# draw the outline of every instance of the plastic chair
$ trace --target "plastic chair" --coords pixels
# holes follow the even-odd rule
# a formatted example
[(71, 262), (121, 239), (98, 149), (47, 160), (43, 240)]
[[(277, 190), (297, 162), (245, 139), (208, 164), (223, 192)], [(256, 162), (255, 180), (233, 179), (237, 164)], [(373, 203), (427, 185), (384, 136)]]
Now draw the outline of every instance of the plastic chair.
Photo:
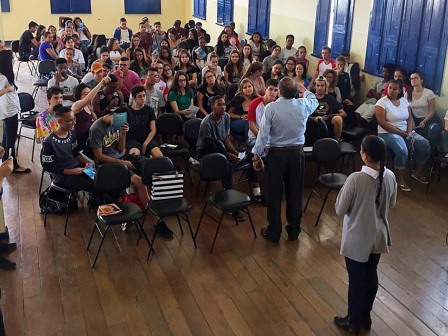
[[(32, 153), (32, 157), (31, 161), (34, 162), (34, 153), (36, 141), (36, 133), (35, 135), (36, 127), (36, 120), (38, 112), (33, 110), (35, 106), (34, 98), (29, 93), (23, 92), (18, 93), (20, 103), (21, 111), (19, 115), (19, 122), (21, 122), (18, 134), (17, 146), (16, 153), (18, 153), (19, 149), (20, 141), (21, 137), (28, 139), (33, 140)], [(33, 131), (33, 137), (22, 135), (22, 128), (29, 129)]]
[[(434, 159), (431, 168), (425, 193), (427, 194), (429, 190), (429, 187), (433, 174), (438, 174), (438, 182), (440, 183), (442, 164), (448, 164), (448, 158), (445, 157), (445, 153), (441, 152), (439, 148), (441, 140), (441, 135), (442, 129), (440, 125), (434, 123), (428, 126), (428, 140), (432, 151), (432, 155)], [(437, 172), (434, 170), (438, 168)]]
[[(197, 248), (196, 242), (193, 233), (188, 215), (188, 213), (191, 209), (191, 206), (184, 197), (174, 198), (175, 199), (159, 200), (156, 201), (152, 200), (148, 201), (147, 208), (153, 215), (159, 218), (159, 219), (156, 225), (150, 246), (147, 259), (149, 259), (150, 255), (153, 250), (154, 243), (156, 235), (156, 228), (163, 219), (170, 216), (176, 216), (182, 236), (184, 234), (181, 222), (181, 218), (187, 223), (195, 248)], [(158, 173), (166, 173), (174, 170), (174, 166), (171, 160), (167, 157), (153, 157), (146, 160), (143, 165), (142, 180), (146, 186), (151, 187), (153, 174)]]
[(186, 172), (190, 180), (191, 184), (193, 184), (190, 172), (188, 166), (188, 157), (189, 149), (186, 144), (182, 144), (178, 142), (178, 136), (182, 134), (183, 128), (182, 118), (178, 115), (174, 113), (166, 113), (159, 117), (156, 124), (157, 132), (161, 136), (164, 143), (160, 147), (161, 150), (164, 156), (172, 157), (175, 156), (179, 156), (183, 158), (184, 163)]
[(189, 145), (189, 157), (191, 157), (197, 160), (199, 160), (198, 156), (196, 152), (196, 144), (198, 139), (200, 127), (202, 120), (203, 119), (194, 118), (196, 119), (191, 119), (186, 121), (183, 126), (183, 133), (184, 139)]
[(15, 55), (16, 59), (15, 61), (19, 62), (17, 71), (16, 76), (16, 80), (18, 80), (18, 76), (21, 64), (26, 63), (29, 69), (31, 76), (35, 76), (34, 75), (36, 69), (34, 68), (33, 61), (29, 59), (25, 59), (19, 56), (19, 40), (13, 40), (11, 44), (11, 48), (13, 52)]
[[(110, 227), (123, 224), (124, 223), (134, 223), (139, 233), (139, 237), (143, 236), (150, 247), (149, 239), (143, 229), (143, 222), (140, 221), (143, 217), (143, 212), (137, 204), (128, 202), (116, 202), (117, 206), (123, 211), (117, 214), (108, 216), (97, 216), (86, 249), (88, 252), (95, 230), (97, 230), (102, 238), (92, 265), (94, 268), (105, 238)], [(95, 190), (99, 193), (108, 193), (121, 192), (130, 186), (131, 179), (130, 172), (124, 164), (120, 163), (108, 163), (100, 166), (97, 170), (95, 181)], [(99, 223), (103, 224), (105, 227), (104, 231), (101, 230)]]
[(330, 138), (318, 139), (313, 147), (312, 155), (317, 165), (319, 175), (313, 184), (312, 189), (306, 203), (303, 212), (305, 212), (313, 193), (322, 199), (319, 194), (314, 189), (317, 184), (319, 184), (327, 190), (317, 218), (315, 224), (317, 226), (328, 196), (331, 191), (336, 190), (340, 190), (348, 177), (344, 174), (340, 173), (336, 173), (327, 169), (327, 173), (321, 174), (320, 169), (322, 165), (326, 165), (334, 163), (341, 157), (341, 152), (339, 144), (337, 140)]
[(46, 61), (41, 61), (38, 66), (38, 69), (39, 79), (33, 83), (34, 87), (33, 93), (32, 94), (33, 98), (35, 98), (37, 94), (39, 88), (47, 88), (49, 79), (51, 78), (53, 73), (57, 71), (56, 70), (55, 62), (51, 60), (44, 60)]
[[(248, 215), (255, 238), (257, 237), (254, 225), (248, 207), (251, 201), (250, 197), (246, 194), (236, 190), (231, 189), (227, 190), (222, 190), (211, 194), (211, 195), (204, 205), (195, 234), (195, 238), (197, 237), (204, 215), (206, 215), (218, 224), (210, 251), (212, 253), (216, 242), (217, 236), (221, 226), (223, 218), (225, 213), (234, 213), (239, 211), (243, 211)], [(199, 173), (202, 180), (207, 181), (212, 181), (221, 180), (231, 172), (227, 163), (227, 159), (222, 153), (210, 153), (201, 158)], [(206, 212), (206, 209), (209, 203), (217, 209), (221, 211), (219, 221)], [(239, 222), (235, 219), (236, 226)]]

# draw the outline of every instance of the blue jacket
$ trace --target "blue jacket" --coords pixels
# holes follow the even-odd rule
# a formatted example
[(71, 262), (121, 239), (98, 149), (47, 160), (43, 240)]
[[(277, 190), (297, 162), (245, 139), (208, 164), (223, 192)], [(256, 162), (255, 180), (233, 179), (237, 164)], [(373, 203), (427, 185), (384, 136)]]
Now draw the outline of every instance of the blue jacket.
[[(119, 42), (121, 45), (121, 34), (120, 27), (117, 27), (114, 32), (113, 37), (116, 38)], [(129, 41), (132, 41), (132, 38), (133, 34), (131, 29), (129, 28), (127, 28), (129, 35)]]

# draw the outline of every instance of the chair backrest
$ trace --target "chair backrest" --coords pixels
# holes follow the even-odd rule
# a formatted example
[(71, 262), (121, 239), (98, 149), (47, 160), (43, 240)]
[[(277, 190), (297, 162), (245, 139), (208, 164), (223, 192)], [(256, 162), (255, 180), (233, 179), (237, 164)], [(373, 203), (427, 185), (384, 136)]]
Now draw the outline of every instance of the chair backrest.
[(436, 123), (433, 123), (429, 125), (428, 130), (428, 140), (430, 144), (431, 148), (436, 149), (439, 145), (441, 141), (441, 135), (442, 129), (440, 125)]
[(178, 135), (182, 134), (183, 123), (182, 122), (182, 118), (178, 115), (174, 113), (165, 113), (157, 119), (156, 125), (157, 131), (162, 137), (165, 136)]
[(319, 118), (317, 121), (318, 127), (318, 139), (328, 138), (330, 137), (330, 133), (328, 129), (327, 125), (324, 120), (323, 120)]
[(219, 140), (214, 138), (208, 137), (207, 136), (204, 140), (204, 147), (201, 154), (206, 155), (206, 154), (215, 153), (219, 153), (224, 155), (224, 157), (227, 153), (227, 151), (224, 144)]
[(211, 153), (202, 157), (200, 163), (199, 169), (199, 173), (201, 180), (209, 182), (212, 181), (221, 180), (226, 177), (231, 173), (228, 162), (226, 156), (220, 153)]
[(238, 90), (238, 87), (239, 85), (235, 83), (232, 83), (228, 88), (227, 93), (227, 97), (229, 101), (233, 99), (235, 96)]
[(203, 119), (194, 118), (196, 119), (191, 119), (186, 121), (183, 126), (183, 134), (185, 141), (189, 144), (191, 149), (195, 151), (197, 141), (199, 134), (200, 127), (202, 120)]
[(218, 64), (221, 68), (223, 72), (224, 71), (224, 67), (226, 66), (228, 62), (228, 58), (224, 57), (223, 58), (219, 58), (218, 63)]
[(14, 40), (13, 42), (12, 40), (11, 48), (14, 53), (18, 53), (19, 51), (19, 40)]
[(125, 189), (129, 187), (131, 179), (129, 170), (124, 164), (115, 162), (113, 163), (107, 163), (100, 166), (97, 170), (96, 177), (94, 183), (96, 191), (101, 192), (105, 192), (120, 191)]
[(21, 92), (19, 93), (18, 93), (20, 104), (21, 109), (21, 113), (28, 112), (32, 111), (34, 109), (35, 105), (34, 99), (33, 99), (32, 95), (26, 92)]
[(170, 158), (166, 157), (152, 157), (145, 160), (143, 164), (142, 173), (142, 182), (147, 186), (152, 186), (152, 175), (156, 173), (164, 173), (169, 172), (174, 170), (174, 165)]
[(55, 72), (56, 70), (55, 62), (51, 60), (45, 60), (40, 62), (39, 61), (38, 71), (40, 75), (48, 75), (52, 73), (50, 72)]
[(317, 164), (334, 162), (341, 157), (341, 152), (340, 147), (338, 141), (332, 138), (326, 138), (317, 140), (313, 146), (313, 150), (312, 153), (313, 157)]

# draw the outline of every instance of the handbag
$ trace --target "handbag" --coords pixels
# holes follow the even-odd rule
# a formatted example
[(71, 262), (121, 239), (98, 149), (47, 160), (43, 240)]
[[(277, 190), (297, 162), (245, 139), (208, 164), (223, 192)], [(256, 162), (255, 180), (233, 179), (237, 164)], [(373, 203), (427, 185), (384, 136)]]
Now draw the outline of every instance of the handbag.
[(183, 172), (172, 171), (165, 173), (156, 173), (152, 175), (152, 180), (151, 199), (155, 201), (179, 198), (183, 198), (183, 184), (184, 176)]

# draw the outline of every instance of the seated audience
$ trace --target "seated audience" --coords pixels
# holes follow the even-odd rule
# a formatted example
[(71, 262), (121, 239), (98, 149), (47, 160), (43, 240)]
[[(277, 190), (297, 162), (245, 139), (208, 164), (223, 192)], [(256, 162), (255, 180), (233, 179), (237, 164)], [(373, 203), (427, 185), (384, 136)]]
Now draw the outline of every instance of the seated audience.
[(202, 23), (198, 21), (198, 22), (195, 23), (195, 30), (197, 31), (198, 37), (205, 37), (207, 33), (205, 29), (202, 28)]
[(205, 37), (201, 36), (203, 37), (199, 37), (199, 46), (193, 49), (192, 54), (193, 61), (199, 73), (201, 73), (202, 69), (206, 66), (207, 62), (207, 58), (208, 54), (212, 51), (212, 48), (206, 46), (206, 41)]
[(74, 58), (73, 56), (74, 61), (80, 64), (82, 69), (86, 68), (85, 67), (85, 62), (83, 54), (80, 50), (75, 48), (75, 46), (74, 41), (72, 36), (67, 36), (65, 40), (65, 49), (61, 50), (59, 54), (59, 57), (66, 58), (66, 56), (65, 56), (67, 48), (70, 48), (74, 50)]
[[(295, 75), (293, 78), (294, 80), (300, 88), (300, 84), (301, 85), (305, 87), (308, 87), (309, 83), (309, 81), (306, 76), (307, 71), (307, 67), (305, 63), (301, 62), (298, 62), (295, 68), (296, 77)], [(301, 92), (299, 92), (299, 96), (301, 97)]]
[(209, 99), (214, 96), (224, 96), (225, 91), (217, 82), (216, 76), (211, 70), (206, 70), (204, 80), (202, 84), (199, 88), (196, 95), (198, 104), (199, 110), (196, 116), (200, 118), (207, 116), (211, 112), (211, 108), (210, 104)]
[(352, 100), (356, 93), (360, 88), (360, 83), (365, 79), (365, 75), (362, 72), (358, 63), (357, 62), (351, 63), (350, 54), (349, 52), (344, 52), (340, 55), (345, 58), (345, 69), (343, 70), (349, 74), (352, 87), (351, 88), (351, 92), (350, 97)]
[(263, 68), (262, 63), (258, 62), (253, 62), (249, 67), (243, 76), (242, 79), (248, 78), (252, 83), (258, 95), (264, 95), (265, 87), (265, 82), (263, 76)]
[(126, 149), (129, 154), (134, 155), (140, 155), (156, 157), (163, 156), (158, 144), (154, 138), (156, 134), (156, 115), (154, 110), (150, 106), (146, 105), (147, 100), (145, 87), (141, 85), (135, 85), (132, 89), (133, 104), (129, 106), (128, 120), (129, 130), (126, 137)]
[(279, 60), (283, 62), (281, 59), (281, 48), (280, 46), (275, 44), (271, 49), (271, 53), (269, 56), (265, 57), (262, 63), (263, 65), (263, 71), (265, 72), (272, 68), (273, 65), (276, 60)]
[(327, 69), (324, 73), (323, 75), (326, 79), (327, 83), (327, 94), (334, 97), (340, 104), (342, 100), (342, 99), (340, 91), (338, 87), (337, 86), (338, 79), (336, 71), (331, 69)]
[(323, 75), (326, 70), (331, 69), (329, 70), (333, 69), (337, 66), (336, 65), (335, 61), (331, 58), (331, 50), (328, 46), (324, 46), (321, 51), (322, 59), (319, 60), (316, 70), (310, 83), (309, 87), (311, 90), (314, 86), (314, 82), (316, 81), (317, 77)]
[(119, 69), (112, 73), (117, 77), (118, 81), (118, 88), (123, 94), (126, 103), (128, 101), (130, 96), (131, 90), (134, 85), (138, 85), (141, 83), (140, 78), (137, 73), (129, 69), (130, 62), (127, 57), (122, 57), (119, 62)]
[[(91, 73), (87, 74), (86, 75), (82, 80), (82, 84), (83, 83), (87, 84), (88, 87), (92, 89), (100, 83), (106, 73), (107, 76), (107, 71), (104, 67), (103, 63), (100, 61), (96, 61), (92, 64), (91, 69)], [(93, 78), (90, 81), (89, 78)]]
[(255, 62), (257, 60), (256, 59), (253, 54), (251, 45), (249, 44), (247, 44), (241, 49), (240, 58), (242, 60), (243, 66), (243, 74), (247, 71), (251, 63)]
[(75, 61), (73, 60), (74, 54), (74, 49), (72, 48), (66, 48), (65, 57), (67, 61), (68, 73), (79, 81), (83, 78), (83, 74), (82, 72), (81, 65)]
[(63, 100), (63, 90), (59, 87), (54, 86), (48, 88), (46, 95), (47, 95), (48, 107), (45, 111), (39, 113), (36, 118), (36, 139), (40, 139), (38, 140), (41, 141), (45, 138), (52, 132), (56, 130), (58, 124), (55, 115), (54, 111), (55, 107), (61, 105)]
[(51, 25), (48, 27), (48, 31), (53, 34), (53, 41), (52, 43), (53, 47), (57, 54), (63, 49), (65, 48), (64, 44), (62, 40), (57, 34), (57, 30), (55, 26)]
[(428, 129), (430, 124), (434, 123), (441, 124), (440, 119), (435, 110), (435, 96), (432, 90), (423, 87), (423, 80), (422, 75), (418, 72), (413, 72), (410, 77), (411, 83), (411, 88), (406, 92), (405, 96), (408, 100), (414, 121), (416, 127), (415, 131), (419, 134), (428, 139)]
[(296, 63), (303, 63), (306, 65), (306, 69), (310, 68), (309, 67), (309, 61), (306, 57), (307, 53), (307, 51), (306, 47), (302, 45), (303, 46), (299, 46), (296, 55)]
[(74, 27), (75, 30), (79, 37), (80, 41), (86, 48), (90, 45), (92, 36), (89, 29), (87, 27), (80, 17), (75, 17), (73, 21)]
[(109, 50), (109, 57), (114, 63), (118, 63), (119, 62), (121, 58), (126, 56), (125, 51), (121, 48), (120, 48), (118, 39), (114, 38), (110, 38), (108, 42), (107, 46)]
[(284, 75), (292, 78), (296, 76), (296, 70), (295, 72), (296, 64), (295, 57), (293, 56), (289, 56), (286, 60), (284, 64)]
[[(167, 78), (165, 75), (165, 69), (168, 65), (171, 70), (171, 73), (174, 78), (174, 73), (171, 66), (172, 65), (166, 64), (162, 61), (158, 60), (154, 63), (154, 67), (157, 68), (158, 73), (158, 77), (155, 86), (156, 89), (161, 92), (165, 95), (166, 89), (167, 91), (167, 81), (166, 83)], [(166, 102), (166, 97), (165, 100)]]
[(72, 106), (74, 99), (74, 90), (78, 84), (78, 80), (74, 77), (68, 74), (68, 69), (67, 60), (64, 58), (57, 58), (55, 62), (56, 64), (56, 72), (53, 78), (51, 78), (48, 82), (49, 87), (57, 86), (63, 89), (63, 99), (62, 106)]
[(28, 60), (31, 55), (37, 56), (39, 52), (39, 47), (42, 42), (36, 40), (33, 34), (36, 32), (38, 25), (36, 22), (32, 21), (28, 23), (28, 28), (21, 36), (19, 42), (19, 55), (20, 59), (25, 61)]
[(386, 144), (394, 153), (394, 166), (396, 170), (397, 180), (398, 186), (400, 190), (408, 192), (412, 190), (407, 185), (404, 177), (406, 167), (408, 160), (408, 144), (412, 147), (415, 155), (416, 167), (410, 177), (424, 184), (429, 183), (423, 173), (424, 167), (431, 153), (429, 141), (417, 133), (413, 130), (415, 125), (412, 117), (409, 111), (409, 103), (403, 96), (403, 86), (401, 81), (391, 80), (388, 85), (389, 86), (388, 95), (378, 100), (375, 106), (375, 114), (378, 125), (378, 135), (384, 140)]
[(154, 23), (154, 28), (155, 28), (152, 35), (153, 42), (153, 46), (152, 51), (157, 50), (162, 40), (167, 38), (167, 36), (166, 32), (162, 30), (161, 23), (158, 21)]
[(220, 34), (218, 38), (217, 43), (215, 46), (214, 50), (216, 54), (220, 59), (223, 58), (228, 59), (230, 56), (230, 52), (236, 48), (235, 46), (231, 45), (230, 41), (228, 39), (228, 34), (223, 30)]
[[(131, 29), (127, 27), (127, 20), (124, 18), (120, 18), (120, 25), (115, 30), (113, 36), (118, 42), (120, 48), (126, 50), (130, 46), (133, 34)], [(113, 49), (109, 47), (110, 48), (112, 52), (114, 50)]]
[(202, 70), (202, 81), (203, 83), (204, 76), (206, 71), (209, 70), (213, 72), (215, 75), (219, 86), (221, 84), (222, 76), (223, 78), (223, 73), (221, 68), (218, 64), (218, 55), (214, 52), (211, 53), (207, 55), (207, 64)]
[[(139, 35), (133, 35), (130, 47), (126, 49), (126, 54), (124, 55), (130, 59), (130, 61), (134, 61), (134, 55), (136, 48), (140, 48), (140, 39)], [(141, 49), (143, 52), (146, 59), (146, 53)]]
[(139, 48), (135, 48), (134, 52), (133, 61), (130, 65), (130, 70), (131, 70), (138, 74), (141, 80), (145, 79), (146, 70), (150, 65), (150, 63), (146, 60), (145, 55), (145, 54), (142, 48), (138, 47)]
[(124, 97), (122, 92), (118, 90), (118, 82), (117, 78), (113, 74), (109, 74), (110, 81), (104, 84), (103, 88), (101, 89), (93, 99), (92, 102), (93, 111), (97, 118), (101, 117), (109, 113), (113, 110), (123, 105), (124, 103)]
[(173, 83), (169, 92), (168, 96), (168, 100), (170, 108), (170, 111), (180, 115), (184, 122), (189, 119), (195, 117), (196, 113), (190, 109), (190, 106), (193, 106), (193, 101), (194, 95), (193, 91), (190, 87), (185, 73), (179, 70), (174, 77)]
[(152, 50), (153, 41), (152, 32), (147, 31), (147, 22), (149, 25), (149, 21), (145, 22), (140, 22), (139, 27), (139, 32), (134, 35), (138, 36), (140, 39), (140, 47), (144, 50), (146, 57), (150, 57)]
[(62, 187), (94, 193), (95, 191), (94, 184), (94, 180), (83, 173), (83, 169), (92, 166), (80, 152), (74, 128), (76, 121), (74, 114), (69, 107), (65, 107), (58, 105), (55, 111), (55, 119), (57, 123), (56, 129), (50, 134), (46, 138), (42, 145), (41, 156), (41, 161), (43, 169), (48, 172), (53, 174), (53, 181)]
[(273, 64), (271, 68), (267, 69), (267, 70), (262, 76), (264, 80), (265, 84), (269, 79), (275, 79), (278, 81), (282, 78), (284, 77), (283, 70), (283, 62), (279, 59), (277, 59)]
[(174, 67), (176, 66), (176, 62), (173, 56), (172, 57), (172, 52), (170, 48), (170, 47), (165, 46), (161, 46), (159, 50), (160, 50), (158, 59), (166, 63), (167, 63)]
[(184, 72), (187, 77), (188, 81), (189, 84), (191, 88), (196, 88), (197, 76), (196, 68), (192, 65), (189, 52), (184, 49), (182, 49), (178, 52), (179, 62), (178, 64), (174, 69), (175, 72), (179, 71), (179, 70)]
[(230, 126), (231, 131), (247, 139), (248, 129), (249, 131), (249, 125), (247, 119), (247, 115), (251, 101), (258, 97), (257, 93), (252, 82), (248, 79), (243, 79), (239, 84), (238, 91), (234, 98), (229, 102), (229, 107), (228, 112), (231, 119)]
[(234, 31), (234, 26), (233, 29), (231, 25), (229, 25), (224, 27), (224, 31), (227, 33), (228, 41), (229, 41), (231, 46), (238, 48), (240, 48), (240, 42), (237, 35)]
[(199, 46), (199, 37), (196, 30), (193, 28), (191, 29), (189, 29), (188, 38), (186, 41), (188, 45), (188, 51), (191, 53), (195, 48)]
[(260, 56), (266, 49), (265, 45), (264, 44), (263, 39), (260, 33), (258, 32), (254, 32), (250, 38), (248, 42), (252, 49), (252, 52), (254, 56), (257, 60), (261, 62), (263, 60), (260, 60)]
[(327, 81), (324, 76), (319, 76), (316, 81), (315, 86), (316, 91), (315, 95), (319, 104), (313, 114), (308, 118), (307, 129), (314, 139), (316, 138), (317, 124), (318, 119), (323, 120), (327, 126), (328, 130), (333, 133), (334, 138), (339, 141), (341, 140), (343, 125), (343, 120), (346, 116), (346, 113), (343, 109), (341, 104), (332, 96), (326, 93), (327, 87)]

